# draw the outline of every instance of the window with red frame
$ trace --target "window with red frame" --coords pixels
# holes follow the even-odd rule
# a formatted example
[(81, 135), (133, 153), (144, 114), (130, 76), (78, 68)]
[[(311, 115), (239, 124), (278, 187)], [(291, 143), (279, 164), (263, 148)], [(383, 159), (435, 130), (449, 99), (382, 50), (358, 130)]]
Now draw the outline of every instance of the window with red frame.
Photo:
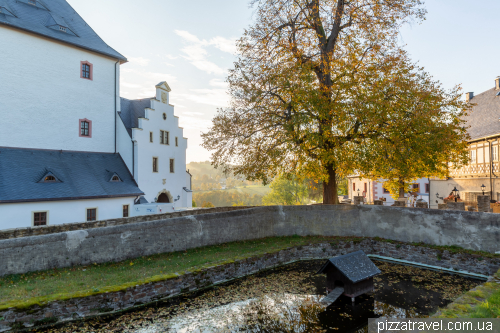
[(93, 66), (90, 62), (86, 61), (81, 61), (80, 76), (81, 78), (86, 79), (92, 81), (93, 79)]
[(356, 190), (356, 186), (354, 182), (353, 183), (353, 192), (357, 191)]
[(420, 184), (413, 184), (412, 186), (413, 192), (420, 193)]
[(35, 212), (34, 215), (34, 226), (42, 226), (47, 225), (47, 213), (45, 212)]
[(387, 190), (384, 186), (383, 188), (383, 193), (385, 194), (389, 194), (390, 193), (389, 190)]
[(81, 121), (81, 136), (90, 136), (90, 126), (89, 122), (85, 121)]
[(427, 183), (425, 185), (425, 193), (430, 193), (430, 185), (431, 184)]
[(82, 78), (90, 79), (91, 77), (91, 66), (85, 63), (83, 64), (82, 65)]
[(95, 208), (91, 209), (87, 209), (87, 221), (96, 221), (97, 215), (97, 209)]
[(129, 205), (123, 205), (123, 217), (129, 217)]

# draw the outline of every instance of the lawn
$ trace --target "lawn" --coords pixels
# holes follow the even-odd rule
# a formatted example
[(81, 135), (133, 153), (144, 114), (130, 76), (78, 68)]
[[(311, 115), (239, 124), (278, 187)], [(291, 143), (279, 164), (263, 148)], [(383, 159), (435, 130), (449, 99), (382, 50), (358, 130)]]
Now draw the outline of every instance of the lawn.
[(296, 237), (282, 237), (268, 238), (252, 241), (237, 242), (188, 250), (183, 252), (168, 253), (139, 258), (116, 263), (98, 264), (17, 275), (12, 275), (0, 278), (0, 310), (14, 306), (26, 306), (43, 301), (85, 296), (96, 293), (120, 290), (140, 284), (167, 279), (175, 274), (223, 263), (232, 260), (251, 257), (274, 252), (287, 248), (315, 243), (331, 241), (334, 237)]
[(239, 187), (236, 188), (236, 190), (242, 193), (248, 193), (249, 195), (253, 195), (255, 194), (264, 196), (265, 195), (271, 191), (269, 185), (265, 186), (259, 185), (248, 185), (244, 187), (243, 186)]
[[(53, 300), (60, 300), (107, 292), (122, 290), (137, 285), (168, 279), (185, 272), (225, 263), (229, 261), (253, 257), (268, 253), (274, 253), (287, 248), (311, 244), (324, 243), (338, 244), (339, 241), (347, 242), (351, 241), (359, 242), (367, 238), (349, 237), (290, 236), (292, 237), (274, 237), (248, 241), (236, 242), (187, 250), (182, 252), (166, 253), (114, 263), (97, 264), (16, 275), (0, 277), (0, 311), (12, 307), (24, 307)], [(411, 245), (428, 247), (441, 250), (447, 250), (453, 253), (462, 252), (481, 255), (485, 257), (498, 257), (498, 255), (462, 249), (456, 246), (434, 246), (417, 243)], [(376, 238), (372, 240), (394, 243), (398, 242)], [(490, 302), (498, 302), (498, 297), (493, 297)]]

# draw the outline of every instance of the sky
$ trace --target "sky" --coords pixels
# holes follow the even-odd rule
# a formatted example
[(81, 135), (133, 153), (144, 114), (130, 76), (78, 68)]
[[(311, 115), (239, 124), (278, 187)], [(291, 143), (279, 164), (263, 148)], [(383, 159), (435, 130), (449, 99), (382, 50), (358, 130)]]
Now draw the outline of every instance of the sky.
[[(168, 0), (67, 0), (106, 43), (128, 58), (129, 62), (121, 66), (121, 96), (132, 99), (155, 96), (155, 84), (166, 80), (172, 90), (170, 98), (188, 141), (187, 163), (210, 160), (211, 153), (200, 146), (202, 142), (200, 134), (207, 131), (218, 108), (227, 107), (228, 101), (226, 78), (236, 59), (235, 42), (252, 23), (254, 10), (250, 8), (248, 0), (192, 0), (188, 1)], [(424, 3), (428, 13), (425, 22), (409, 24), (401, 30), (400, 42), (415, 61), (448, 89), (460, 84), (464, 92), (473, 92), (477, 94), (494, 87), (494, 80), (500, 73), (496, 60), (500, 53), (500, 44), (496, 39), (499, 24), (500, 0), (477, 0), (472, 3), (468, 0), (433, 0)]]

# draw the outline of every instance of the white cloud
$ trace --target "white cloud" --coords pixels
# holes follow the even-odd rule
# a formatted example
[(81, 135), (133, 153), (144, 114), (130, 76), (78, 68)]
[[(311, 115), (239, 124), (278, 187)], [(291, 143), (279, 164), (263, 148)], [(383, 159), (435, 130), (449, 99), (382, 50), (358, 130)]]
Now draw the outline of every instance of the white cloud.
[(228, 88), (228, 83), (222, 80), (218, 79), (213, 79), (209, 81), (210, 86), (221, 88)]
[(184, 94), (180, 94), (180, 97), (196, 102), (196, 103), (210, 105), (218, 107), (223, 107), (228, 106), (229, 102), (229, 96), (225, 89), (189, 89), (193, 93)]
[(143, 71), (135, 69), (126, 68), (121, 70), (122, 73), (127, 73), (135, 75), (143, 78), (150, 79), (155, 81), (154, 85), (162, 81), (167, 81), (170, 85), (170, 83), (177, 82), (177, 78), (174, 76), (170, 74), (151, 72)]
[(122, 82), (121, 85), (121, 87), (130, 88), (141, 88), (142, 86), (138, 84), (130, 83), (126, 82)]
[(211, 120), (207, 119), (203, 119), (198, 116), (199, 117), (184, 116), (184, 115), (179, 118), (179, 126), (184, 128), (186, 130), (190, 130), (194, 129), (195, 130), (206, 131), (212, 124)]
[(236, 45), (236, 40), (234, 39), (229, 39), (219, 36), (212, 38), (208, 44), (213, 45), (220, 50), (231, 54), (235, 54), (237, 50)]
[(165, 54), (167, 55), (164, 55), (164, 57), (170, 60), (173, 60), (178, 59), (178, 56), (174, 56), (169, 54)]
[(222, 75), (227, 73), (227, 70), (223, 69), (206, 58), (208, 54), (205, 48), (209, 46), (213, 46), (222, 51), (234, 54), (236, 50), (235, 43), (236, 41), (219, 36), (213, 38), (209, 41), (205, 40), (201, 40), (196, 36), (186, 31), (179, 30), (175, 30), (175, 33), (186, 41), (188, 45), (180, 50), (185, 54), (184, 58), (191, 62), (197, 68), (210, 74), (218, 74)]
[(151, 97), (155, 95), (155, 85), (162, 81), (166, 81), (170, 84), (177, 82), (177, 78), (171, 74), (150, 72), (131, 68), (123, 68), (121, 71), (121, 86), (124, 88), (122, 92), (125, 97), (132, 99), (147, 97)]
[(130, 63), (136, 64), (143, 67), (148, 65), (150, 61), (151, 60), (146, 58), (140, 57), (127, 57)]
[(175, 103), (171, 104), (176, 108), (178, 109), (179, 108), (186, 108), (186, 106)]
[(186, 31), (179, 30), (175, 30), (175, 33), (186, 40), (187, 41), (194, 43), (203, 43), (202, 41), (197, 38), (197, 37)]
[(226, 70), (223, 69), (214, 63), (206, 59), (207, 51), (203, 48), (201, 44), (193, 44), (185, 47), (180, 50), (186, 54), (185, 58), (190, 61), (192, 65), (193, 65), (197, 68), (210, 74), (225, 74)]
[(183, 115), (190, 116), (204, 115), (204, 113), (200, 112), (183, 112)]

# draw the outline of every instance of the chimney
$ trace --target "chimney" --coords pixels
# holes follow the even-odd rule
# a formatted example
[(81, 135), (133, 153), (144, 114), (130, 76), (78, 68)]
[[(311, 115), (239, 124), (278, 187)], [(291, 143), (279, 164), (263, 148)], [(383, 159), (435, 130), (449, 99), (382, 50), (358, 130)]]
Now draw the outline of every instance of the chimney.
[(495, 81), (495, 88), (496, 90), (500, 90), (500, 76), (496, 78)]
[(474, 95), (474, 93), (473, 92), (470, 92), (466, 93), (466, 102), (468, 102), (473, 99)]

